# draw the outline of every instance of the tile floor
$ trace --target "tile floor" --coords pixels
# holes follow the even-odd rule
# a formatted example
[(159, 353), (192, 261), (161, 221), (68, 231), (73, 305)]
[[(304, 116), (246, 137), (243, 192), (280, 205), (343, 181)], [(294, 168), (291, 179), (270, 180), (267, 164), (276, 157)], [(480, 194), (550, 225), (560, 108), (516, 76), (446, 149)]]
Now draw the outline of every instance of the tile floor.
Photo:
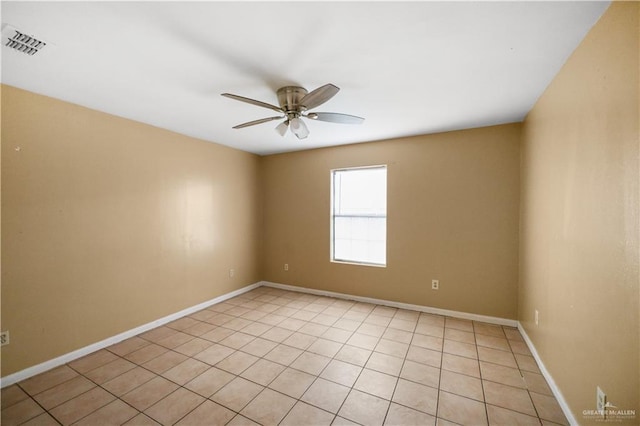
[(363, 303), (261, 287), (1, 390), (2, 425), (160, 425), (409, 425), (541, 425), (568, 423), (517, 329)]

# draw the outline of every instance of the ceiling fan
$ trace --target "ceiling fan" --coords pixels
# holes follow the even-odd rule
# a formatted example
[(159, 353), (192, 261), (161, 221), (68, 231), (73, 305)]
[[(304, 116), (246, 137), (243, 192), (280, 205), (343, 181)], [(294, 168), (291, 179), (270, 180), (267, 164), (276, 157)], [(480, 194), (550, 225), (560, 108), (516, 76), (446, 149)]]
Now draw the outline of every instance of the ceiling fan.
[(280, 113), (281, 115), (261, 119), (240, 124), (232, 128), (237, 129), (247, 127), (275, 120), (284, 119), (275, 129), (283, 137), (289, 127), (298, 139), (304, 139), (309, 135), (309, 131), (302, 118), (344, 124), (361, 124), (365, 118), (345, 114), (326, 112), (307, 112), (310, 110), (326, 102), (338, 93), (340, 89), (332, 84), (326, 84), (310, 92), (300, 86), (286, 86), (277, 90), (278, 106), (241, 96), (223, 92), (222, 96), (270, 109)]

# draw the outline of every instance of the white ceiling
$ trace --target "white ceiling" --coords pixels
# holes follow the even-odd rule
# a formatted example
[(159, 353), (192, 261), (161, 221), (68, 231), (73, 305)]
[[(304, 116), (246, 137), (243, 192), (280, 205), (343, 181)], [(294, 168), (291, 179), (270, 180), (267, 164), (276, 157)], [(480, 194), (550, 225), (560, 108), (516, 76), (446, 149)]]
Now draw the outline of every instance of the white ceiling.
[[(2, 22), (50, 43), (43, 51), (32, 57), (2, 46), (2, 83), (224, 145), (259, 154), (265, 154), (368, 141), (521, 121), (575, 48), (604, 11), (610, 2), (116, 2), (1, 2)], [(339, 112), (367, 118), (361, 126), (308, 121), (310, 136), (302, 142), (289, 133), (284, 139), (274, 131), (276, 121), (234, 131), (233, 125), (274, 115), (273, 111), (219, 96), (225, 91), (277, 105), (275, 91), (283, 85), (298, 84), (310, 90), (331, 82), (342, 89), (335, 97), (313, 111)]]

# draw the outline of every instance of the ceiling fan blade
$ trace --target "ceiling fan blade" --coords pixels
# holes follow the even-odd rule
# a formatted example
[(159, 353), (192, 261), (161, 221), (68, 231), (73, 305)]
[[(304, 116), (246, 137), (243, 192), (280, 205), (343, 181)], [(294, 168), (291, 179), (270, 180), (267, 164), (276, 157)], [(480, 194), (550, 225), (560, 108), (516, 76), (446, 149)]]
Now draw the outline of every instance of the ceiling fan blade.
[(319, 112), (317, 113), (309, 113), (306, 117), (314, 120), (330, 122), (344, 124), (361, 124), (365, 119), (361, 117), (346, 114), (336, 113)]
[(327, 84), (310, 92), (301, 99), (299, 103), (308, 109), (314, 108), (326, 102), (330, 99), (337, 94), (340, 89), (336, 86), (332, 84)]
[(306, 125), (302, 119), (298, 117), (296, 117), (292, 119), (291, 118), (290, 123), (291, 131), (295, 134), (298, 139), (305, 139), (309, 135), (309, 131)]
[(271, 104), (248, 98), (241, 96), (228, 93), (223, 93), (221, 95), (229, 98), (248, 103), (253, 105), (260, 106), (266, 108), (271, 109), (278, 112), (283, 112), (282, 108), (276, 106)]
[(281, 119), (285, 117), (279, 116), (273, 116), (275, 117), (270, 117), (252, 121), (240, 124), (233, 127), (233, 129), (238, 129), (255, 125), (265, 123), (271, 121)]

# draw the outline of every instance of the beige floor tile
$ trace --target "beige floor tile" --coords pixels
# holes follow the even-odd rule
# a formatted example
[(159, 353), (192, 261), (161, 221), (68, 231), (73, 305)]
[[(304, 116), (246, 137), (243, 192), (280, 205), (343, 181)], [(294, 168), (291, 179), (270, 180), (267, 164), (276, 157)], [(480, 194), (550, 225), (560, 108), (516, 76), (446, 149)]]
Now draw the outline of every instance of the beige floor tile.
[(226, 313), (226, 314), (234, 316), (239, 317), (245, 314), (251, 310), (241, 306), (236, 306), (224, 312)]
[(185, 343), (193, 339), (195, 337), (186, 333), (181, 332), (177, 332), (173, 334), (155, 342), (159, 345), (167, 348), (172, 349)]
[(296, 332), (300, 330), (300, 328), (304, 326), (307, 322), (300, 320), (292, 318), (287, 318), (277, 325), (279, 326), (278, 327), (286, 329), (292, 331)]
[(374, 350), (378, 352), (397, 357), (401, 358), (405, 357), (409, 347), (409, 345), (405, 343), (402, 343), (382, 338), (376, 346)]
[(480, 334), (498, 337), (505, 338), (506, 336), (501, 326), (492, 324), (478, 322), (474, 322), (473, 325), (475, 333)]
[(297, 370), (290, 368), (286, 368), (280, 375), (269, 384), (269, 388), (273, 389), (290, 396), (294, 398), (300, 398), (309, 387), (316, 379), (316, 376)]
[(103, 349), (68, 363), (69, 367), (82, 374), (104, 365), (117, 359), (119, 357), (105, 349)]
[(285, 368), (285, 366), (263, 359), (259, 359), (256, 363), (243, 372), (240, 376), (257, 383), (266, 386), (278, 376)]
[(478, 357), (480, 361), (490, 362), (513, 368), (518, 368), (514, 357), (511, 352), (504, 351), (490, 348), (478, 346)]
[(405, 359), (412, 361), (440, 368), (442, 360), (442, 352), (424, 348), (417, 346), (410, 345)]
[(443, 345), (443, 338), (428, 335), (414, 334), (411, 345), (437, 351), (442, 351)]
[(524, 340), (518, 329), (513, 328), (503, 327), (503, 330), (508, 340), (513, 340), (520, 341), (524, 342)]
[(279, 327), (274, 327), (261, 335), (262, 338), (279, 343), (282, 342), (293, 334), (293, 332)]
[(278, 346), (278, 343), (269, 340), (263, 339), (259, 337), (247, 344), (241, 348), (242, 351), (258, 357), (262, 357)]
[(545, 379), (542, 375), (526, 371), (523, 371), (524, 381), (526, 384), (526, 386), (530, 391), (551, 396), (553, 396), (553, 394)]
[(341, 343), (346, 343), (351, 336), (352, 336), (353, 332), (332, 327), (330, 327), (319, 337)]
[(450, 421), (461, 424), (478, 425), (484, 425), (488, 424), (484, 403), (446, 392), (440, 391), (439, 395), (438, 410), (438, 417)]
[(402, 379), (399, 379), (394, 393), (392, 399), (393, 402), (412, 408), (431, 415), (436, 415), (436, 411), (438, 402), (438, 390), (434, 388), (423, 385)]
[(181, 331), (192, 326), (196, 324), (201, 321), (197, 320), (188, 316), (186, 316), (178, 319), (166, 324), (167, 327), (177, 330)]
[(365, 323), (377, 325), (385, 327), (387, 327), (391, 321), (392, 317), (373, 314), (370, 314), (364, 321)]
[[(59, 426), (59, 424), (49, 413), (43, 413), (39, 415), (26, 422), (21, 424), (20, 426)], [(10, 424), (6, 422), (5, 426), (10, 426)]]
[(236, 350), (241, 348), (247, 344), (255, 339), (255, 336), (254, 336), (240, 332), (236, 332), (219, 342), (220, 344), (231, 348)]
[(255, 421), (260, 424), (267, 425), (277, 425), (287, 414), (295, 404), (296, 400), (280, 393), (267, 388), (265, 389), (248, 404), (241, 412), (242, 415)]
[[(28, 379), (20, 382), (20, 387), (27, 393), (31, 395), (37, 394), (58, 385), (78, 376), (78, 373), (70, 368), (66, 365), (63, 365)], [(107, 352), (109, 354), (114, 357), (116, 356)]]
[(385, 420), (384, 425), (395, 426), (418, 426), (416, 425), (425, 426), (431, 426), (435, 425), (435, 417), (427, 414), (392, 402), (390, 406)]
[(119, 356), (124, 356), (149, 344), (151, 344), (147, 341), (134, 335), (134, 337), (124, 340), (116, 344), (110, 346), (106, 349)]
[(425, 313), (420, 313), (418, 321), (419, 324), (422, 323), (431, 325), (444, 327), (445, 323), (445, 317), (440, 315)]
[(138, 410), (143, 411), (177, 389), (179, 386), (161, 377), (156, 377), (151, 380), (143, 384), (124, 395), (120, 398)]
[(490, 404), (522, 413), (534, 416), (536, 416), (536, 412), (529, 394), (526, 390), (483, 380), (483, 384), (485, 396), (485, 401)]
[(352, 320), (341, 318), (335, 322), (332, 326), (336, 328), (354, 332), (357, 330), (362, 323), (359, 321)]
[(192, 358), (189, 358), (161, 374), (162, 376), (180, 385), (183, 385), (190, 381), (210, 368), (210, 365)]
[(396, 312), (397, 312), (397, 308), (389, 307), (388, 306), (376, 305), (374, 309), (372, 310), (371, 314), (376, 315), (378, 315), (392, 318), (394, 317)]
[(462, 319), (449, 317), (445, 317), (445, 328), (452, 328), (457, 329), (462, 331), (473, 332), (473, 322), (469, 320)]
[(116, 400), (95, 411), (75, 424), (78, 426), (94, 426), (99, 425), (103, 426), (110, 425), (120, 425), (131, 419), (137, 415), (138, 411), (125, 403), (121, 400), (117, 399)]
[(505, 337), (500, 337), (490, 336), (481, 334), (477, 334), (476, 339), (477, 345), (510, 352), (511, 349), (507, 340)]
[(214, 365), (223, 360), (235, 352), (234, 350), (228, 347), (218, 344), (213, 344), (213, 345), (195, 355), (194, 354), (194, 358), (210, 365)]
[(157, 374), (161, 374), (166, 371), (186, 360), (187, 358), (186, 356), (173, 351), (169, 351), (143, 364), (142, 366), (147, 369), (156, 373)]
[(299, 349), (291, 347), (286, 345), (280, 344), (263, 357), (266, 359), (278, 363), (282, 365), (289, 366), (303, 351)]
[[(267, 315), (267, 313), (256, 310), (252, 310), (248, 312), (242, 315), (241, 314), (241, 318), (251, 321), (257, 321)], [(257, 325), (259, 324), (257, 323), (253, 323)], [(245, 327), (246, 328), (242, 330), (244, 330), (247, 328)], [(252, 325), (248, 326), (249, 327)]]
[(329, 326), (318, 324), (312, 322), (308, 322), (297, 331), (317, 337), (319, 337), (329, 329)]
[(207, 400), (192, 411), (178, 422), (175, 426), (223, 426), (233, 418), (236, 414), (236, 413), (214, 402)]
[(121, 375), (102, 384), (101, 386), (113, 394), (119, 397), (129, 392), (139, 386), (153, 379), (157, 375), (141, 367), (137, 367), (128, 371)]
[(137, 365), (122, 358), (118, 358), (118, 359), (85, 373), (84, 376), (96, 383), (101, 384), (114, 378), (136, 367)]
[(512, 352), (521, 354), (523, 355), (532, 356), (531, 352), (528, 347), (524, 341), (510, 340), (509, 343)]
[(465, 375), (444, 370), (443, 369), (440, 384), (440, 389), (447, 392), (484, 402), (484, 398), (482, 384), (480, 379)]
[(536, 417), (531, 416), (488, 404), (487, 405), (487, 411), (490, 425), (503, 426), (513, 425), (534, 426), (534, 425), (539, 426), (541, 421)]
[(410, 321), (417, 322), (419, 318), (420, 314), (420, 312), (412, 310), (403, 309), (399, 309), (394, 316), (394, 318), (396, 318)]
[(140, 413), (124, 424), (124, 425), (129, 426), (155, 426), (159, 425), (159, 423), (142, 413)]
[(204, 309), (202, 310), (194, 313), (188, 316), (200, 322), (204, 321), (216, 315), (216, 313), (208, 310)]
[(41, 415), (44, 411), (32, 398), (28, 398), (16, 403), (1, 411), (1, 424), (7, 426), (19, 425), (37, 416)]
[(339, 319), (339, 317), (325, 314), (321, 313), (317, 314), (314, 318), (310, 320), (310, 322), (322, 325), (331, 326), (333, 326)]
[(355, 331), (361, 334), (367, 335), (380, 338), (386, 332), (386, 327), (378, 325), (368, 323), (364, 323), (357, 327), (359, 328)]
[(440, 372), (439, 368), (434, 367), (408, 360), (406, 360), (402, 369), (400, 376), (405, 379), (425, 385), (437, 388), (439, 383)]
[(445, 328), (444, 338), (464, 343), (475, 344), (476, 342), (474, 333), (465, 331), (458, 330), (454, 328)]
[(292, 318), (300, 320), (307, 322), (314, 318), (314, 317), (318, 314), (313, 312), (305, 310), (299, 310), (294, 314), (290, 317)]
[(406, 331), (392, 328), (388, 328), (383, 332), (382, 338), (393, 341), (405, 344), (409, 344), (413, 337), (413, 333)]
[(339, 416), (336, 416), (334, 420), (331, 425), (334, 426), (360, 426), (359, 424)]
[(303, 425), (324, 426), (330, 426), (335, 416), (335, 415), (308, 404), (301, 401), (298, 401), (279, 425), (282, 426), (299, 426)]
[(393, 394), (398, 378), (397, 376), (393, 376), (375, 371), (364, 368), (353, 387), (359, 390), (385, 399), (390, 400)]
[(327, 357), (320, 355), (304, 352), (291, 364), (291, 367), (305, 372), (314, 375), (319, 375), (323, 369), (324, 369), (331, 359)]
[(226, 358), (214, 365), (218, 368), (229, 372), (233, 374), (238, 375), (255, 363), (259, 358), (249, 354), (243, 352), (237, 351), (230, 355)]
[(369, 313), (359, 312), (358, 312), (352, 310), (348, 310), (341, 318), (357, 321), (363, 322), (367, 317)]
[(225, 371), (213, 367), (199, 375), (184, 385), (184, 387), (199, 394), (204, 397), (208, 398), (235, 378), (235, 376)]
[(50, 410), (55, 407), (88, 391), (96, 386), (93, 382), (82, 376), (78, 376), (34, 396), (34, 398), (41, 406), (47, 410)]
[(209, 398), (210, 399), (234, 411), (239, 412), (257, 395), (264, 389), (264, 387), (239, 377), (238, 376)]
[(146, 410), (145, 414), (164, 425), (172, 425), (205, 401), (205, 398), (184, 388), (180, 388), (175, 391), (158, 402)]
[(321, 338), (319, 338), (307, 348), (308, 352), (314, 353), (325, 356), (330, 357), (334, 357), (344, 344)]
[(161, 326), (153, 329), (141, 334), (138, 336), (146, 340), (156, 343), (158, 341), (177, 333), (177, 330), (165, 326)]
[(54, 418), (64, 425), (69, 425), (81, 419), (91, 413), (113, 401), (115, 397), (103, 389), (97, 387), (48, 411)]
[(344, 345), (334, 358), (339, 360), (361, 366), (364, 366), (367, 362), (373, 351), (349, 345)]
[(475, 377), (480, 377), (480, 368), (478, 360), (450, 354), (446, 353), (442, 353), (442, 369), (464, 374)]
[(542, 374), (535, 360), (532, 356), (528, 356), (520, 354), (514, 354), (515, 358), (517, 362), (517, 366), (521, 369), (520, 370), (533, 372), (538, 374)]
[(285, 339), (282, 343), (302, 350), (306, 350), (310, 346), (317, 340), (317, 337), (298, 332), (294, 332), (292, 335)]
[(192, 357), (195, 355), (212, 346), (213, 344), (212, 342), (205, 339), (199, 338), (195, 338), (190, 341), (183, 344), (175, 348), (174, 351), (190, 357)]
[(217, 343), (231, 335), (235, 333), (234, 330), (222, 327), (217, 327), (199, 336), (203, 339), (209, 340), (209, 341)]
[(530, 394), (538, 414), (541, 419), (547, 420), (558, 424), (567, 425), (568, 422), (561, 408), (555, 398), (551, 396), (539, 394), (531, 391)]
[(239, 414), (238, 414), (225, 426), (262, 426), (257, 423)]
[(366, 368), (380, 372), (392, 375), (398, 376), (402, 368), (404, 361), (403, 359), (389, 355), (377, 352), (373, 352), (369, 358), (366, 364)]
[(28, 394), (23, 391), (19, 386), (15, 384), (1, 389), (1, 397), (0, 397), (2, 409), (3, 409), (28, 398)]
[(363, 425), (382, 425), (389, 406), (390, 401), (352, 389), (347, 398), (344, 402), (338, 414), (340, 416)]
[(149, 344), (124, 356), (124, 358), (136, 364), (140, 365), (153, 359), (169, 351), (168, 349), (158, 345), (154, 344)]
[(443, 352), (451, 354), (465, 357), (474, 359), (478, 359), (478, 353), (476, 345), (469, 344), (451, 340), (445, 338), (443, 346)]
[(519, 369), (507, 367), (497, 364), (481, 361), (480, 362), (481, 370), (483, 379), (520, 388), (527, 388)]
[(225, 328), (228, 328), (237, 331), (239, 331), (253, 322), (242, 318), (238, 318), (236, 317), (229, 321), (224, 323), (222, 326)]
[(361, 367), (348, 363), (334, 359), (327, 366), (322, 372), (320, 376), (325, 379), (350, 387), (354, 384), (362, 370)]
[(368, 350), (373, 350), (377, 344), (379, 340), (378, 338), (358, 333), (354, 333), (347, 342), (348, 345), (357, 347)]
[(444, 338), (444, 326), (433, 325), (426, 323), (421, 323), (420, 322), (416, 325), (415, 333), (423, 335), (427, 335), (440, 338)]

